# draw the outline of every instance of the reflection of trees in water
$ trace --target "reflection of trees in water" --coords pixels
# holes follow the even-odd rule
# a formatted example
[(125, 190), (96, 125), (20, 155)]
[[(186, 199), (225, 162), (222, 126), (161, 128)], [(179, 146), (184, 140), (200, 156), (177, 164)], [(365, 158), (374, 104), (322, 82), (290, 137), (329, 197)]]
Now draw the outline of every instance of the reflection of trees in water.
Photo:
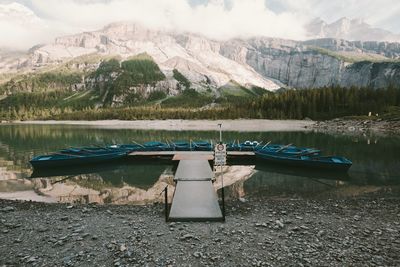
[(311, 195), (320, 194), (335, 189), (337, 185), (336, 180), (319, 180), (314, 178), (310, 178), (299, 176), (271, 172), (261, 171), (257, 171), (250, 180), (245, 182), (244, 187), (246, 192), (260, 193), (268, 195), (273, 195), (288, 194), (292, 195), (296, 194), (305, 195)]

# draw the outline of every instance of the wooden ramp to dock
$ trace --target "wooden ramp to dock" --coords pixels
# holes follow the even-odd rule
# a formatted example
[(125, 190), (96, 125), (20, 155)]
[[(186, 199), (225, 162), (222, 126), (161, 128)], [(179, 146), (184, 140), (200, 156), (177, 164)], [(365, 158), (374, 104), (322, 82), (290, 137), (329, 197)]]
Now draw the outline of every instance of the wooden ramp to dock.
[[(175, 175), (176, 187), (169, 215), (169, 221), (219, 221), (224, 219), (218, 202), (218, 198), (212, 183), (214, 175), (208, 160), (201, 156), (196, 159), (193, 155), (188, 159), (184, 159), (179, 161), (178, 167)], [(178, 158), (186, 158), (183, 154), (182, 156), (178, 156)]]

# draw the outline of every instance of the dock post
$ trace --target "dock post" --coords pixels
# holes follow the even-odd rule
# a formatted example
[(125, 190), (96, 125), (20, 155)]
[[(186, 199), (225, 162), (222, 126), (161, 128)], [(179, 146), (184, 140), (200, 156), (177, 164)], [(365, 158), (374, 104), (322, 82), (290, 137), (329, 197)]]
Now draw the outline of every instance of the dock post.
[(220, 123), (218, 124), (219, 128), (219, 141), (221, 145), (222, 143), (222, 123)]
[(168, 212), (168, 185), (167, 185), (164, 190), (165, 207), (165, 221), (168, 222), (169, 213)]
[(225, 221), (225, 208), (224, 193), (223, 177), (223, 173), (222, 166), (221, 167), (221, 179), (222, 189), (221, 193), (222, 201), (222, 219), (224, 223)]

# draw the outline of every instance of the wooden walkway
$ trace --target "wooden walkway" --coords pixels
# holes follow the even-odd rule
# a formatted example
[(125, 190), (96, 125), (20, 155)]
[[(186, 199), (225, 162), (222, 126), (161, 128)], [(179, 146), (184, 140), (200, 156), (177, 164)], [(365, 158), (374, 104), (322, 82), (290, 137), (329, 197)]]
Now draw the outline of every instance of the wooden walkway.
[[(142, 158), (170, 158), (175, 161), (179, 161), (176, 173), (174, 179), (176, 185), (170, 211), (166, 213), (166, 221), (225, 221), (224, 210), (224, 202), (222, 205), (222, 212), (218, 202), (218, 197), (213, 185), (214, 174), (209, 162), (214, 160), (214, 151), (137, 151), (129, 154), (127, 156)], [(233, 159), (253, 159), (256, 154), (252, 151), (227, 151), (227, 157)], [(167, 188), (165, 188), (165, 196), (166, 210), (168, 210), (167, 197)]]
[[(218, 202), (218, 198), (212, 183), (214, 175), (208, 160), (201, 157), (195, 158), (192, 153), (191, 159), (186, 159), (180, 160), (175, 175), (176, 187), (169, 215), (169, 221), (222, 221), (224, 218)], [(178, 158), (184, 158), (186, 155), (179, 154)]]
[[(175, 157), (175, 160), (188, 159), (197, 159), (200, 157), (206, 157), (207, 155), (207, 159), (212, 160), (214, 159), (214, 152), (212, 151), (136, 151), (128, 154), (128, 156), (138, 156), (149, 157), (166, 156)], [(255, 156), (255, 153), (251, 151), (227, 151), (227, 156), (234, 156), (232, 157), (239, 156), (248, 157)]]

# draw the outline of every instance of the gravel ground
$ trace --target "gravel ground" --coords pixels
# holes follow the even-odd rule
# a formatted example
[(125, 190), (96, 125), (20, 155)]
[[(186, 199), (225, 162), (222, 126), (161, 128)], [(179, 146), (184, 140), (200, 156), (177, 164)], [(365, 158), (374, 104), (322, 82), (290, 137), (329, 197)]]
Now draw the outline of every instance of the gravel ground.
[(374, 194), (356, 198), (332, 199), (278, 198), (252, 196), (245, 200), (227, 202), (227, 222), (198, 223), (165, 223), (162, 203), (149, 206), (111, 205), (84, 205), (54, 204), (0, 200), (0, 266), (400, 266), (400, 192), (391, 192), (384, 195)]

